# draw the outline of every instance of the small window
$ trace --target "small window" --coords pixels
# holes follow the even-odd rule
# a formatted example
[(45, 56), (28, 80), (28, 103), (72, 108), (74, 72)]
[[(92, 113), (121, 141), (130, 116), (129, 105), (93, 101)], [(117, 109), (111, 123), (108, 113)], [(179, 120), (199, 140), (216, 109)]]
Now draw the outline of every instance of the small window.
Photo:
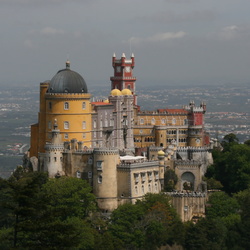
[(76, 178), (81, 178), (81, 173), (82, 172), (78, 171), (76, 173)]
[(68, 133), (65, 133), (64, 135), (64, 139), (68, 139)]
[(70, 122), (66, 121), (64, 123), (64, 129), (69, 129), (69, 123)]
[(172, 124), (176, 124), (176, 119), (174, 117), (172, 120)]
[(52, 127), (51, 121), (49, 121), (48, 124), (48, 129), (51, 129)]
[(99, 170), (99, 171), (103, 169), (103, 161), (97, 161), (96, 164), (97, 170)]
[(138, 192), (138, 188), (139, 187), (135, 186), (135, 193), (137, 196)]
[(142, 194), (144, 194), (145, 193), (144, 186), (143, 184), (141, 188), (142, 188)]
[(102, 175), (99, 175), (98, 178), (98, 183), (101, 184), (102, 182)]
[(93, 123), (93, 128), (96, 128), (97, 124), (96, 120), (94, 120)]
[(144, 119), (142, 117), (140, 120), (140, 124), (144, 124)]
[(86, 133), (83, 133), (82, 136), (83, 139), (86, 139)]
[(57, 157), (54, 157), (54, 162), (57, 162)]
[(88, 173), (88, 178), (91, 179), (92, 177), (92, 172), (90, 170)]
[(158, 192), (158, 185), (159, 184), (155, 183), (155, 192)]
[(86, 129), (86, 121), (83, 121), (82, 124), (82, 129)]
[(153, 117), (151, 120), (151, 124), (155, 124), (155, 119)]
[(151, 185), (149, 183), (148, 187), (148, 191), (151, 192)]
[(64, 110), (69, 110), (69, 103), (68, 102), (64, 102)]
[(85, 110), (86, 108), (86, 102), (83, 102), (82, 105), (82, 109)]
[(49, 108), (51, 111), (52, 107), (52, 102), (49, 102)]

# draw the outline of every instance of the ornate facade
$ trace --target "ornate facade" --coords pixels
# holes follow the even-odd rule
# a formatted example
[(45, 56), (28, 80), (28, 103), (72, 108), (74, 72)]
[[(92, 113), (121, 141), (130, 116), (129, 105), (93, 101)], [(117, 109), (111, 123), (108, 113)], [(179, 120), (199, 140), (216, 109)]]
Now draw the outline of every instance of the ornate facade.
[[(40, 108), (38, 116), (38, 123), (31, 126), (31, 146), (29, 158), (38, 158), (38, 165), (33, 167), (39, 171), (48, 171), (50, 177), (71, 176), (87, 180), (92, 187), (100, 208), (104, 211), (111, 211), (126, 202), (134, 202), (148, 192), (157, 193), (163, 189), (165, 171), (170, 168), (174, 170), (178, 177), (177, 190), (182, 192), (188, 184), (193, 192), (204, 192), (204, 184), (201, 179), (212, 160), (210, 149), (209, 139), (204, 130), (204, 115), (207, 106), (203, 103), (197, 108), (193, 101), (187, 106), (180, 109), (159, 109), (155, 111), (142, 111), (137, 104), (136, 85), (135, 87), (136, 78), (132, 75), (135, 64), (135, 59), (133, 54), (128, 60), (123, 52), (121, 59), (117, 59), (114, 53), (112, 60), (112, 65), (114, 69), (114, 74), (111, 78), (111, 92), (105, 101), (91, 102), (85, 81), (79, 74), (71, 70), (69, 61), (66, 62), (66, 68), (57, 72), (51, 81), (40, 83)], [(185, 220), (190, 218), (190, 216), (182, 216)]]

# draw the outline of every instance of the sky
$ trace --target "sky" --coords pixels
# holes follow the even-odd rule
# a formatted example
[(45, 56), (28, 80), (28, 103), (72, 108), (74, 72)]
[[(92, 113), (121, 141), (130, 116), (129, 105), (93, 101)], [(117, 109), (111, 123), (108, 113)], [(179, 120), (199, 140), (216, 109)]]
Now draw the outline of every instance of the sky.
[(133, 51), (135, 58), (134, 74), (137, 78), (137, 87), (160, 85), (166, 86), (199, 85), (238, 84), (250, 82), (250, 0), (244, 0), (0, 0), (0, 87), (5, 86), (31, 84), (35, 86), (44, 81), (52, 78), (58, 70), (65, 68), (65, 62), (68, 58), (71, 62), (71, 69), (81, 74), (90, 88), (97, 85), (110, 88), (110, 78), (113, 74), (113, 69), (111, 63), (114, 52), (119, 59), (124, 51), (128, 59)]

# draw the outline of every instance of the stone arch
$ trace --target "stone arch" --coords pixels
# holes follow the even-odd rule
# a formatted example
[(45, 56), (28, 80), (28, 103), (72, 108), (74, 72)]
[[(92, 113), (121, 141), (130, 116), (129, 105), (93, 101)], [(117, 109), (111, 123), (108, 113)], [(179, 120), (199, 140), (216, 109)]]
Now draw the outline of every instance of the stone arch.
[(191, 172), (184, 172), (181, 177), (181, 189), (183, 190), (187, 190), (194, 191), (195, 181), (195, 177), (193, 173)]

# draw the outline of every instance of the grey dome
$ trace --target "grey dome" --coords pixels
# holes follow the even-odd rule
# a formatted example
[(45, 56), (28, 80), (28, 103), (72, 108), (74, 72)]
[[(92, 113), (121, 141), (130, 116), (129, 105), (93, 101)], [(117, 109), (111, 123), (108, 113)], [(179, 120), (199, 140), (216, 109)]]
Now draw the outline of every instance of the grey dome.
[(88, 93), (87, 86), (85, 81), (81, 75), (74, 71), (70, 70), (70, 63), (68, 60), (66, 63), (66, 69), (60, 70), (57, 73), (52, 79), (49, 86), (48, 91), (50, 93)]

